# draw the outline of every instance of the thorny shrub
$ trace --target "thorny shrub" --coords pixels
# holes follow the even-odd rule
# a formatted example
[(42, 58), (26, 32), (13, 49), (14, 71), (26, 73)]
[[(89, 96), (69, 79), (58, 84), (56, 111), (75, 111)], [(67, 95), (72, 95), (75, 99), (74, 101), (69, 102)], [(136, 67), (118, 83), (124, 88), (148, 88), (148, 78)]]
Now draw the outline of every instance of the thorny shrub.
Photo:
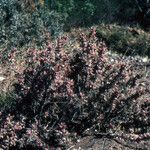
[(147, 90), (144, 85), (137, 81), (143, 76), (136, 72), (133, 67), (120, 60), (111, 61), (107, 54), (107, 48), (105, 44), (97, 39), (95, 30), (94, 28), (88, 36), (81, 33), (78, 45), (71, 53), (64, 50), (67, 45), (68, 37), (60, 37), (56, 42), (51, 43), (50, 42), (46, 50), (28, 50), (26, 58), (26, 62), (27, 66), (23, 73), (18, 75), (18, 83), (14, 84), (16, 96), (15, 104), (2, 113), (0, 136), (0, 142), (1, 148), (6, 149), (13, 147), (18, 148), (22, 147), (40, 149), (52, 149), (50, 148), (64, 149), (79, 136), (83, 136), (89, 134), (97, 135), (101, 133), (119, 136), (134, 141), (138, 141), (150, 138), (149, 130), (150, 122), (150, 103), (148, 98), (146, 98)]

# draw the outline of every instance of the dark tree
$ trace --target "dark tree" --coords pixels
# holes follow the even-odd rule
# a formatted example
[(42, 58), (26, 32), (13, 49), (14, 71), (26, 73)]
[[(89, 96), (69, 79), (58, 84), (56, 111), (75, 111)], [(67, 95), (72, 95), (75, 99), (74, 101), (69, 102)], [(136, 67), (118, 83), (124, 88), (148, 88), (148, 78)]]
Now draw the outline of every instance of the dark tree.
[(150, 26), (150, 1), (148, 0), (135, 0), (136, 2), (137, 8), (138, 6), (138, 11), (139, 11), (137, 15), (138, 22), (146, 29), (148, 29)]

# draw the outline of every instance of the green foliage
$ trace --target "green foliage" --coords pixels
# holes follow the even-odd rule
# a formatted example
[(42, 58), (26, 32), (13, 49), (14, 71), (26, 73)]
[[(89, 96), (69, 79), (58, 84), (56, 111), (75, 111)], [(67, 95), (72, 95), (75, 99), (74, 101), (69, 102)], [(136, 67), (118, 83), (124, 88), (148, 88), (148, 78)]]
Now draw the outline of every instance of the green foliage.
[(117, 0), (113, 0), (112, 5), (113, 9), (115, 7), (117, 8), (114, 15), (115, 15), (115, 21), (119, 22), (120, 23), (129, 23), (127, 22), (132, 23), (134, 20), (135, 22), (135, 17), (138, 9), (134, 0), (121, 0), (123, 1)]
[(54, 1), (50, 0), (52, 1), (46, 1), (46, 3), (47, 7), (51, 10), (56, 10), (58, 12), (62, 13), (66, 15), (66, 25), (69, 27), (73, 25), (79, 26), (88, 25), (92, 24), (93, 20), (92, 18), (93, 18), (95, 10), (96, 9), (94, 5), (90, 0), (86, 1), (78, 1), (70, 0), (72, 1), (66, 0), (63, 1), (59, 0)]
[(72, 26), (72, 25), (81, 26), (87, 26), (93, 24), (101, 23), (103, 22), (107, 23), (116, 22), (116, 21), (120, 23), (132, 23), (137, 21), (136, 18), (139, 11), (139, 8), (136, 2), (137, 1), (129, 0), (121, 0), (123, 1), (117, 0), (83, 0), (85, 1), (77, 0), (70, 0), (72, 1), (66, 0), (63, 1), (59, 0), (55, 0), (57, 1), (52, 0), (48, 0), (44, 3), (51, 9), (49, 10), (55, 10), (62, 13), (65, 13), (67, 19), (66, 24)]
[(52, 10), (56, 10), (57, 12), (64, 13), (66, 17), (66, 23), (67, 27), (66, 28), (74, 26), (89, 26), (94, 24), (103, 23), (101, 22), (108, 23), (117, 22), (121, 24), (135, 24), (140, 23), (144, 28), (145, 29), (149, 26), (150, 22), (149, 5), (150, 5), (149, 1), (145, 0), (144, 1), (138, 0), (121, 0), (123, 1), (117, 0), (83, 0), (85, 1), (77, 0), (70, 0), (72, 1), (66, 0), (55, 0), (57, 1), (51, 0), (46, 0), (45, 3), (51, 11)]
[[(142, 3), (130, 0), (126, 1), (114, 0), (115, 1), (107, 0), (87, 0), (83, 1), (79, 0), (75, 1), (76, 0), (45, 0), (44, 6), (37, 2), (34, 2), (34, 9), (31, 3), (28, 7), (25, 1), (10, 0), (10, 1), (5, 0), (1, 0), (0, 5), (0, 28), (1, 32), (0, 39), (0, 45), (5, 45), (2, 47), (6, 47), (9, 49), (13, 47), (21, 47), (25, 45), (33, 43), (41, 46), (43, 42), (49, 38), (47, 33), (51, 34), (52, 36), (56, 37), (64, 31), (62, 30), (67, 30), (74, 26), (89, 26), (95, 24), (104, 22), (107, 23), (117, 22), (122, 23), (133, 23), (138, 21), (144, 25), (147, 25), (147, 17), (143, 18), (141, 15), (145, 13), (148, 17), (147, 11), (147, 6), (146, 2), (142, 4)], [(139, 11), (141, 7), (142, 12)], [(143, 12), (145, 10), (147, 12)]]
[(0, 91), (1, 92), (0, 95), (0, 112), (6, 107), (10, 107), (13, 102), (14, 99), (13, 98), (14, 95), (10, 92), (4, 92)]
[(33, 8), (29, 9), (26, 5), (24, 1), (12, 0), (9, 1), (5, 0), (1, 0), (0, 3), (0, 15), (1, 13), (0, 20), (0, 28), (1, 32), (0, 39), (0, 44), (3, 45), (9, 49), (9, 48), (16, 47), (21, 47), (27, 44), (31, 44), (32, 43), (41, 45), (46, 39), (46, 37), (47, 33), (51, 34), (55, 36), (58, 36), (60, 32), (62, 32), (63, 25), (62, 20), (63, 16), (54, 11), (49, 11), (44, 7), (37, 3), (35, 3), (35, 8)]
[(97, 35), (99, 39), (103, 39), (107, 44), (110, 50), (116, 51), (123, 54), (130, 55), (137, 55), (146, 56), (150, 57), (150, 34), (145, 32), (142, 30), (135, 28), (126, 27), (115, 25), (99, 25), (97, 29)]

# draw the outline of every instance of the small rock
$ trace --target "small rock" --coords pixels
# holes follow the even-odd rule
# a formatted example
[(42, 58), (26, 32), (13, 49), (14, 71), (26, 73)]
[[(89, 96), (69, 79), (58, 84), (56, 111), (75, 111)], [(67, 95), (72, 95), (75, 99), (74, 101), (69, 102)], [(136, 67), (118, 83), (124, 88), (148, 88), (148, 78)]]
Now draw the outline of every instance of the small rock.
[(147, 62), (148, 60), (148, 58), (146, 57), (142, 59), (144, 61), (142, 62)]
[(6, 80), (5, 79), (5, 78), (1, 76), (0, 77), (0, 81)]

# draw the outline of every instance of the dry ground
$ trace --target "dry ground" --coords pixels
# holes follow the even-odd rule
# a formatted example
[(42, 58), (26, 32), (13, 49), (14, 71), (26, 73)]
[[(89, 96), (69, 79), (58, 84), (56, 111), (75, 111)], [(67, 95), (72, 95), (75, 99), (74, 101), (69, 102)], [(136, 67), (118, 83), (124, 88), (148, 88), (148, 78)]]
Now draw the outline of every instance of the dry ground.
[(114, 139), (102, 138), (98, 139), (98, 138), (91, 136), (87, 137), (85, 137), (80, 140), (80, 142), (79, 142), (70, 148), (70, 150), (150, 150), (150, 141), (147, 141), (139, 143), (135, 142), (136, 143), (123, 142), (112, 140)]

